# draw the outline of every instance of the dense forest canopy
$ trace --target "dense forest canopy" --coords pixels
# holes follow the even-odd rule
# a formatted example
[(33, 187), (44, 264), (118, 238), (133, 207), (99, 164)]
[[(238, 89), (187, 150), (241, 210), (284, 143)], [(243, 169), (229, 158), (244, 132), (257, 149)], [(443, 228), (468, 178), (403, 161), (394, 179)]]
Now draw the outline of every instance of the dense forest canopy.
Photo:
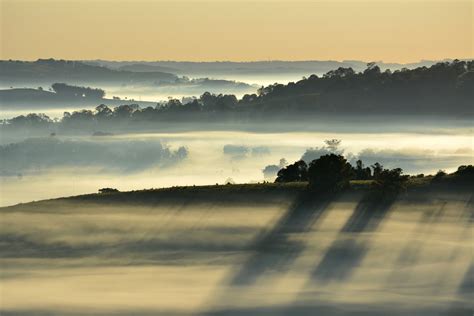
[(420, 67), (412, 70), (404, 69), (392, 72), (388, 70), (382, 72), (375, 63), (369, 63), (365, 71), (357, 73), (350, 68), (341, 68), (331, 71), (320, 77), (313, 75), (306, 79), (286, 85), (278, 84), (271, 85), (260, 89), (258, 95), (243, 97), (244, 102), (258, 106), (263, 109), (284, 110), (288, 108), (309, 111), (370, 114), (375, 113), (412, 114), (418, 113), (423, 114), (435, 113), (442, 114), (472, 114), (472, 100), (474, 96), (474, 61), (456, 61), (439, 63), (429, 67)]
[[(146, 121), (150, 122), (174, 119), (224, 118), (251, 119), (282, 115), (331, 114), (346, 115), (357, 114), (362, 116), (392, 114), (411, 114), (453, 116), (469, 116), (473, 114), (474, 86), (474, 61), (456, 61), (438, 63), (430, 67), (420, 67), (412, 70), (382, 71), (375, 63), (369, 63), (365, 71), (357, 73), (352, 68), (340, 68), (331, 71), (322, 76), (313, 75), (295, 83), (291, 82), (287, 85), (276, 84), (260, 88), (256, 94), (246, 94), (240, 100), (233, 94), (212, 94), (207, 92), (196, 98), (190, 98), (185, 102), (171, 98), (166, 102), (159, 103), (155, 106), (142, 108), (136, 104), (123, 104), (112, 109), (105, 105), (98, 105), (95, 110), (83, 110), (65, 113), (59, 123), (66, 127), (96, 126), (100, 124), (126, 121), (130, 123)], [(4, 127), (23, 127), (27, 126), (46, 127), (54, 123), (48, 116), (37, 114), (28, 114), (3, 121)], [(83, 89), (60, 85), (68, 90), (84, 93)], [(87, 93), (102, 93), (98, 90), (88, 89)]]

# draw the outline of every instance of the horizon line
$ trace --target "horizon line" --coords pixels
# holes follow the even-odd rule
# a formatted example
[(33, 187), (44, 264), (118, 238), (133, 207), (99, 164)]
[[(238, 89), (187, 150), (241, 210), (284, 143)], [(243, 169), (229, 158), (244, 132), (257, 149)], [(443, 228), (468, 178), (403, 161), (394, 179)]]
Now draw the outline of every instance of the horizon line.
[(155, 62), (164, 62), (187, 63), (243, 63), (288, 62), (336, 62), (340, 63), (355, 62), (360, 62), (369, 63), (371, 62), (389, 64), (398, 64), (402, 65), (407, 64), (414, 64), (424, 62), (439, 62), (459, 60), (464, 61), (474, 60), (474, 55), (473, 57), (463, 58), (452, 58), (448, 57), (437, 59), (421, 59), (414, 61), (403, 62), (399, 61), (370, 60), (354, 59), (345, 59), (341, 60), (331, 59), (296, 59), (292, 60), (278, 59), (234, 60), (184, 60), (162, 59), (123, 59), (119, 60), (98, 58), (96, 59), (69, 59), (53, 57), (41, 57), (34, 59), (15, 59), (11, 58), (5, 59), (0, 59), (1, 62), (10, 61), (14, 61), (35, 62), (41, 60), (46, 60), (88, 62), (92, 61), (117, 62), (117, 63), (124, 62), (142, 62), (146, 63)]

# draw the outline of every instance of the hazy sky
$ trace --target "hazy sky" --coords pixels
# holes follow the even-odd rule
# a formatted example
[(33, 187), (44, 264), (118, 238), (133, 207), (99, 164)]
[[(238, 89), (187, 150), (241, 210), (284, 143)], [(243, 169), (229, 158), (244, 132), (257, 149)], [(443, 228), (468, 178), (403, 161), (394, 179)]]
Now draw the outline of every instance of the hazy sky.
[(450, 0), (433, 1), (421, 0), (318, 1), (268, 0), (245, 1), (227, 0), (202, 1), (196, 0), (152, 1), (70, 0), (1, 0), (1, 59), (30, 59), (45, 58), (135, 60), (189, 60), (196, 61), (229, 60), (335, 60), (353, 59), (407, 62), (423, 59), (473, 58), (473, 0), (462, 1)]

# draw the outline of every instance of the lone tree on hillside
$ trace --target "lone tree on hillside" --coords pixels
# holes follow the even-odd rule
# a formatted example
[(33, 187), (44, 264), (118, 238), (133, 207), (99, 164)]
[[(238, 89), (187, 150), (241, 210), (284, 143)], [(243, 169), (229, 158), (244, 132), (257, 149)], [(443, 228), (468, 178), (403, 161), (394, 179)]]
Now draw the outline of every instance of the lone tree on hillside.
[(353, 171), (352, 167), (342, 155), (329, 154), (312, 161), (309, 166), (308, 173), (309, 186), (320, 191), (335, 192), (347, 188), (349, 185), (349, 181), (352, 177)]
[(117, 189), (113, 188), (102, 188), (98, 190), (100, 194), (112, 193), (121, 192)]

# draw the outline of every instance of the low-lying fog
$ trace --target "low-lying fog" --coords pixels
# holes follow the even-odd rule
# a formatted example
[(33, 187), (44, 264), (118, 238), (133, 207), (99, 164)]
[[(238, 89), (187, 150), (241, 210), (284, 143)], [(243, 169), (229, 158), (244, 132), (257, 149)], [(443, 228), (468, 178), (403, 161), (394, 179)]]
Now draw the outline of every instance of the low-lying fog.
[(471, 130), (454, 131), (439, 130), (428, 133), (308, 132), (263, 133), (227, 131), (198, 131), (175, 133), (127, 134), (120, 135), (71, 137), (55, 136), (22, 139), (10, 144), (3, 143), (0, 149), (0, 167), (1, 205), (8, 205), (35, 200), (94, 192), (103, 187), (112, 187), (121, 190), (133, 190), (173, 186), (198, 185), (232, 182), (239, 183), (273, 181), (279, 168), (302, 158), (308, 161), (328, 152), (323, 140), (336, 138), (342, 140), (339, 150), (353, 163), (360, 158), (367, 167), (378, 162), (389, 168), (400, 167), (408, 174), (434, 174), (440, 169), (453, 172), (459, 165), (474, 163)]
[[(284, 84), (301, 80), (304, 74), (299, 73), (297, 74), (276, 74), (270, 77), (268, 74), (242, 75), (222, 74), (224, 75), (214, 75), (209, 79), (229, 81), (204, 86), (202, 85), (190, 83), (186, 85), (175, 85), (171, 84), (159, 86), (141, 85), (101, 85), (92, 87), (103, 89), (106, 93), (105, 97), (111, 99), (116, 96), (122, 100), (124, 105), (136, 101), (163, 102), (167, 101), (170, 97), (179, 99), (202, 95), (205, 91), (217, 94), (234, 94), (239, 99), (245, 94), (257, 93), (258, 88), (262, 86), (267, 86), (277, 82)], [(84, 108), (84, 106), (77, 108), (72, 108), (66, 104), (61, 108), (53, 108), (34, 106), (30, 108), (24, 107), (18, 110), (8, 104), (3, 104), (0, 99), (0, 104), (3, 108), (0, 112), (0, 119), (7, 119), (21, 115), (25, 115), (32, 112), (45, 114), (52, 118), (60, 118), (66, 110), (70, 112)], [(0, 89), (21, 88), (28, 88), (37, 89), (37, 86), (26, 85), (10, 86), (0, 85)], [(241, 87), (236, 84), (232, 86), (232, 82), (240, 82), (250, 85), (247, 87)], [(202, 76), (194, 76), (189, 79), (198, 79), (210, 77), (203, 73)], [(91, 110), (99, 104), (89, 107)], [(45, 85), (43, 89), (49, 89)]]
[[(247, 83), (247, 84), (261, 86), (266, 86), (274, 84), (274, 83), (287, 84), (290, 82), (296, 82), (300, 80), (304, 77), (308, 77), (314, 74), (321, 76), (325, 73), (321, 72), (302, 72), (300, 73), (293, 73), (271, 74), (273, 75), (265, 74), (212, 74), (211, 79), (217, 79), (228, 80)], [(200, 75), (194, 75), (193, 78), (201, 78), (206, 76), (204, 74)]]
[(442, 316), (471, 315), (473, 310), (472, 194), (464, 192), (433, 192), (409, 194), (388, 203), (371, 203), (364, 200), (361, 193), (348, 193), (327, 201), (320, 198), (309, 199), (272, 193), (262, 193), (254, 200), (248, 201), (243, 193), (238, 201), (229, 202), (217, 188), (214, 196), (208, 198), (198, 195), (169, 204), (160, 200), (153, 204), (99, 203), (75, 201), (59, 201), (2, 210), (1, 215), (1, 311), (3, 315), (116, 315), (150, 316), (155, 315), (291, 315)]

